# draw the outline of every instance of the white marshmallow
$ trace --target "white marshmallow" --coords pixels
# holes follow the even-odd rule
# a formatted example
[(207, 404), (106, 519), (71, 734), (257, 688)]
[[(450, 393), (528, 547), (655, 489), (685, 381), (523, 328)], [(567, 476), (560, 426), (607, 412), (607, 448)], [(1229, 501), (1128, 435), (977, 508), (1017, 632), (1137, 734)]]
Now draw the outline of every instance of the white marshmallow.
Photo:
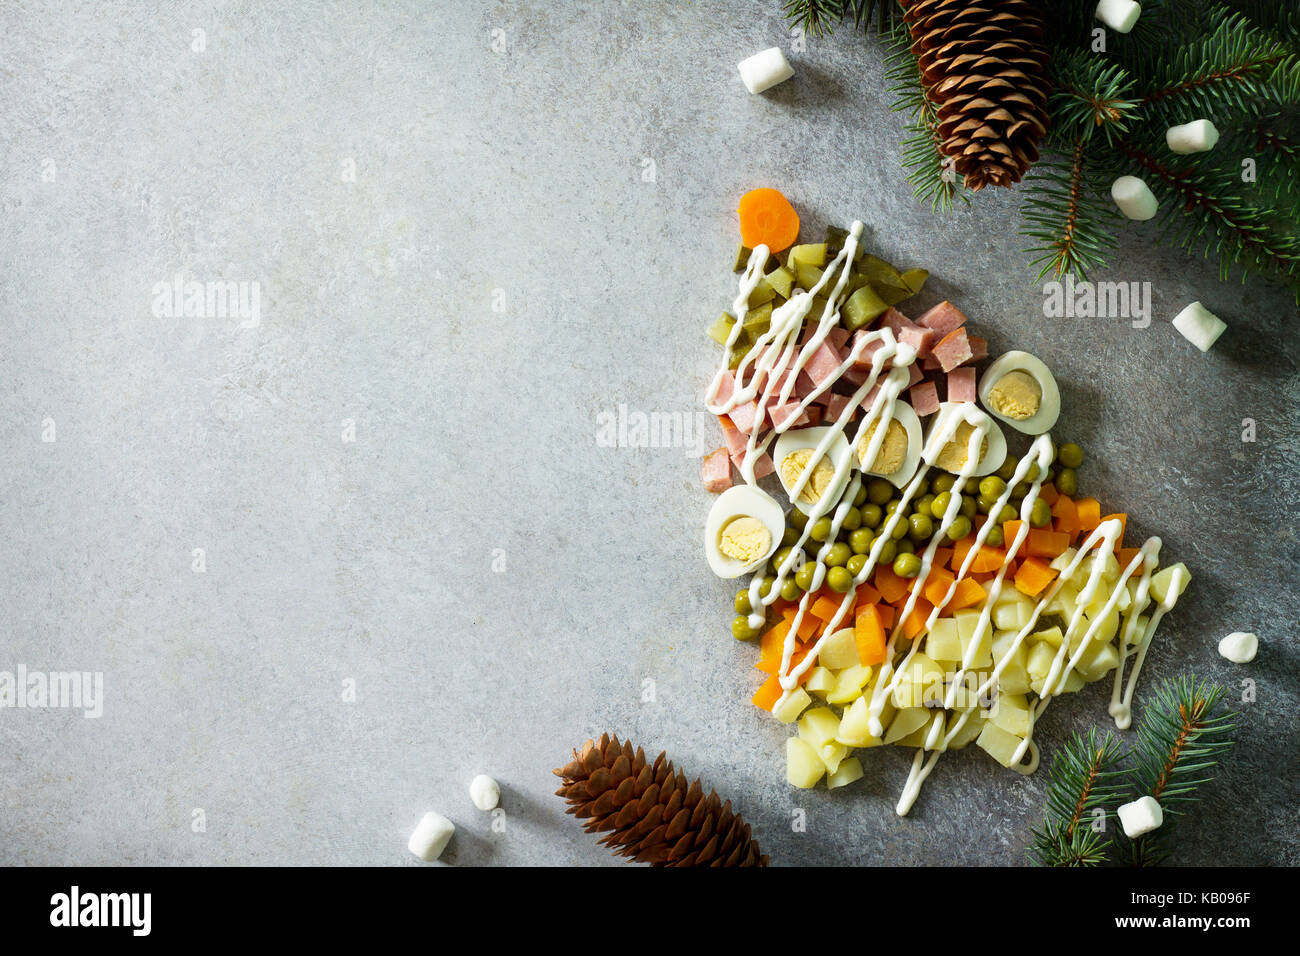
[(1155, 798), (1148, 795), (1137, 800), (1120, 806), (1117, 811), (1124, 833), (1132, 839), (1159, 828), (1163, 821), (1163, 810)]
[(772, 47), (741, 61), (738, 66), (743, 81), (750, 94), (761, 93), (792, 77), (794, 72), (781, 49), (777, 47)]
[(500, 788), (498, 783), (489, 776), (481, 774), (474, 777), (469, 786), (469, 792), (471, 800), (478, 809), (484, 811), (491, 811), (497, 807), (500, 796)]
[(1128, 34), (1137, 22), (1141, 13), (1141, 5), (1133, 0), (1100, 0), (1095, 13), (1096, 18), (1118, 32)]
[(1220, 133), (1209, 119), (1200, 119), (1189, 123), (1170, 127), (1165, 134), (1168, 147), (1173, 153), (1186, 154), (1208, 151), (1214, 147), (1219, 139)]
[(1131, 176), (1121, 176), (1114, 181), (1111, 188), (1112, 197), (1122, 214), (1131, 220), (1144, 221), (1149, 220), (1155, 216), (1158, 210), (1157, 200), (1149, 188), (1141, 179)]
[(1185, 338), (1203, 352), (1207, 352), (1226, 329), (1226, 324), (1202, 305), (1199, 301), (1195, 301), (1182, 310), (1174, 319), (1172, 324)]
[(1221, 639), (1218, 646), (1219, 653), (1225, 658), (1235, 663), (1243, 664), (1254, 660), (1257, 654), (1259, 641), (1256, 634), (1247, 632), (1234, 632)]
[(422, 860), (428, 862), (438, 859), (455, 833), (455, 826), (450, 820), (434, 812), (428, 812), (423, 817), (408, 841), (408, 850)]

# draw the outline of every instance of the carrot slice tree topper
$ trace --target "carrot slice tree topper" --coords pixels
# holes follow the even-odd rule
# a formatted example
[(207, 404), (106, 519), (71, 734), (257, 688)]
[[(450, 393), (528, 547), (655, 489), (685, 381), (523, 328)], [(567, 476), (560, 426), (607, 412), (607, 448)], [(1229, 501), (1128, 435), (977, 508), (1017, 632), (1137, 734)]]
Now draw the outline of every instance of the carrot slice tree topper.
[(770, 188), (759, 188), (746, 193), (740, 200), (738, 208), (742, 241), (744, 245), (752, 249), (761, 244), (766, 245), (771, 253), (780, 252), (792, 245), (798, 237), (800, 223), (798, 214), (790, 203), (778, 190)]

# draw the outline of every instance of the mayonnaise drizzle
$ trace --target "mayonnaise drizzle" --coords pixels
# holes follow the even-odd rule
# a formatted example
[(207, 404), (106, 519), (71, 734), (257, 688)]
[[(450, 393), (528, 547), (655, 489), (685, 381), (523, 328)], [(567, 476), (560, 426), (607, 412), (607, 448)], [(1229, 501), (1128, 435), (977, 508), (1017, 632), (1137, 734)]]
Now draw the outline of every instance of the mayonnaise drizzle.
[[(961, 491), (975, 474), (991, 421), (972, 404), (947, 415), (925, 441), (920, 468), (902, 490), (900, 505), (884, 520), (864, 566), (817, 642), (797, 665), (792, 664), (799, 628), (826, 573), (825, 560), (862, 485), (862, 475), (853, 473), (837, 501), (828, 494), (807, 509), (808, 519), (786, 561), (774, 570), (775, 582), (765, 597), (760, 592), (769, 565), (758, 568), (750, 583), (751, 627), (760, 628), (766, 619), (761, 609), (777, 601), (783, 582), (795, 571), (814, 522), (831, 511), (832, 532), (819, 550), (813, 585), (802, 595), (784, 641), (779, 676), (785, 701), (855, 602), (855, 590), (872, 577), (885, 545), (963, 419), (972, 426), (965, 463), (954, 478), (950, 503), (923, 554), (915, 585), (892, 629), (869, 703), (869, 730), (875, 737), (883, 736), (882, 711), (929, 632), (967, 574), (995, 523), (986, 521), (941, 601), (928, 614), (923, 631), (895, 665), (896, 645), (926, 586), (941, 542), (961, 511)], [(770, 253), (766, 246), (755, 247), (741, 276), (723, 361), (704, 396), (709, 412), (721, 416), (752, 400), (763, 410), (771, 404), (787, 405), (799, 374), (838, 321), (840, 308), (864, 225), (855, 220), (841, 250), (811, 290), (794, 290), (787, 302), (773, 310), (770, 325), (737, 364), (733, 394), (723, 403), (716, 398), (729, 367), (726, 359), (740, 337), (749, 299), (763, 277)], [(1103, 560), (1094, 560), (1031, 716), (1029, 730), (1012, 757), (1012, 768), (1027, 775), (1036, 771), (1041, 757), (1032, 732), (1050, 702), (1064, 691), (1065, 684), (1135, 573), (1139, 579), (1119, 637), (1119, 657), (1109, 710), (1120, 730), (1129, 727), (1135, 685), (1159, 622), (1178, 598), (1184, 572), (1177, 568), (1166, 597), (1145, 620), (1141, 615), (1151, 603), (1150, 586), (1162, 543), (1151, 537), (1120, 574), (1100, 611), (1070, 653), (1071, 642), (1103, 581)], [(855, 336), (852, 350), (837, 370), (801, 400), (795, 412), (766, 431), (757, 423), (748, 437), (741, 475), (747, 484), (756, 485), (756, 462), (778, 435), (788, 431), (814, 400), (827, 391), (872, 348), (869, 373), (818, 444), (811, 461), (830, 456), (836, 470), (830, 486), (835, 488), (853, 464), (860, 442), (874, 422), (880, 422), (861, 460), (876, 460), (917, 352), (886, 328)], [(992, 612), (1006, 584), (1006, 574), (1029, 535), (1030, 516), (1055, 453), (1049, 434), (1038, 435), (989, 513), (997, 514), (1009, 503), (1014, 485), (1028, 482), (1028, 489), (1020, 504), (1020, 525), (1014, 540), (1005, 543), (1006, 559), (988, 585), (975, 633), (992, 628)], [(908, 814), (932, 769), (980, 705), (955, 707), (980, 641), (971, 641), (917, 752), (895, 812)], [(983, 701), (995, 692), (999, 677), (1063, 587), (1090, 553), (1112, 554), (1124, 530), (1119, 519), (1107, 519), (1089, 534), (1070, 562), (1036, 602), (1030, 617), (973, 695)], [(875, 395), (845, 454), (831, 455), (829, 451), (873, 389)], [(798, 340), (817, 296), (835, 278), (816, 328), (800, 348)], [(788, 492), (795, 501), (813, 473), (809, 467)], [(1134, 663), (1126, 683), (1122, 676), (1129, 657)], [(1036, 478), (1027, 479), (1036, 464)]]

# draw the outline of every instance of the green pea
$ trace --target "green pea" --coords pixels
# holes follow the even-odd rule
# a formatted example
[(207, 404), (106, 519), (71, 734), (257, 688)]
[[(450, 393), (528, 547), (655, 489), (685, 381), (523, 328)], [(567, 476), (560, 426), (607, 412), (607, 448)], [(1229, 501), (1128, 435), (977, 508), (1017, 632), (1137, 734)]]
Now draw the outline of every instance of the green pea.
[(1077, 478), (1077, 474), (1075, 470), (1071, 468), (1063, 468), (1056, 477), (1055, 485), (1058, 491), (1062, 494), (1072, 497), (1078, 492)]
[(915, 541), (922, 541), (927, 539), (933, 534), (933, 522), (930, 516), (920, 513), (915, 513), (909, 519), (909, 536)]
[(983, 478), (979, 483), (979, 492), (981, 496), (992, 498), (996, 498), (1002, 494), (1006, 489), (1007, 485), (1003, 479), (996, 475), (990, 475)]
[(860, 509), (856, 507), (850, 507), (847, 512), (841, 526), (846, 531), (853, 531), (861, 527), (862, 523), (862, 513)]
[(874, 536), (872, 530), (868, 528), (859, 528), (851, 533), (849, 537), (849, 544), (851, 549), (855, 555), (864, 555), (868, 553)]
[(735, 610), (738, 615), (748, 615), (753, 611), (748, 588), (743, 588), (736, 592), (734, 603)]
[(887, 516), (893, 515), (898, 509), (902, 501), (898, 499), (893, 499), (885, 504), (884, 509), (884, 514)]
[(853, 575), (844, 567), (832, 567), (828, 572), (826, 581), (831, 590), (841, 594), (848, 592), (854, 585)]
[(908, 554), (915, 553), (916, 547), (915, 543), (909, 538), (904, 538), (896, 542), (896, 554)]
[(784, 532), (782, 537), (781, 544), (784, 547), (792, 547), (798, 544), (800, 536), (800, 530), (792, 527), (787, 527)]
[(931, 507), (935, 498), (935, 494), (927, 494), (915, 500), (914, 511), (920, 514), (924, 514), (928, 516), (932, 514)]
[(988, 496), (981, 493), (977, 501), (977, 509), (980, 514), (990, 514), (997, 502), (997, 498)]
[(801, 591), (809, 591), (813, 586), (817, 568), (817, 564), (809, 562), (797, 571), (795, 575), (795, 580)]
[(767, 598), (770, 594), (775, 583), (776, 579), (774, 575), (765, 575), (762, 580), (759, 591), (761, 598)]
[(943, 519), (951, 502), (952, 496), (951, 491), (944, 491), (936, 496), (931, 505), (931, 513), (933, 518), (939, 520)]
[(881, 478), (872, 478), (867, 486), (867, 496), (869, 501), (878, 505), (883, 505), (890, 500), (894, 493), (894, 488), (889, 482)]
[(1005, 482), (1009, 482), (1014, 478), (1015, 472), (1019, 464), (1019, 458), (1009, 454), (995, 474)]
[(1034, 527), (1042, 527), (1048, 524), (1051, 520), (1051, 511), (1046, 501), (1041, 498), (1037, 498), (1033, 503), (1030, 514), (1030, 524)]
[(895, 541), (891, 539), (886, 539), (880, 546), (881, 549), (878, 558), (878, 563), (890, 563), (894, 560), (897, 553), (897, 546)]
[(909, 531), (910, 526), (907, 521), (898, 521), (893, 527), (890, 533), (890, 537), (895, 541), (899, 541), (906, 537)]
[(791, 553), (793, 549), (789, 547), (783, 547), (776, 551), (772, 558), (772, 566), (779, 569), (783, 566)]
[(750, 627), (749, 620), (747, 615), (741, 615), (736, 617), (733, 621), (731, 630), (734, 638), (741, 641), (749, 641), (758, 636), (758, 631)]
[(1014, 485), (1011, 490), (1011, 500), (1018, 501), (1023, 499), (1029, 490), (1029, 484), (1025, 481), (1021, 481)]
[(832, 522), (831, 518), (823, 516), (814, 522), (810, 531), (810, 535), (813, 540), (819, 542), (825, 542), (830, 536), (832, 528)]
[(841, 541), (832, 545), (823, 561), (830, 567), (840, 567), (845, 565), (852, 554), (849, 544)]
[(930, 484), (929, 480), (925, 478), (920, 478), (917, 482), (913, 492), (914, 496), (925, 496), (929, 490)]
[(931, 482), (931, 487), (936, 493), (949, 492), (953, 487), (955, 483), (955, 477), (947, 473), (942, 473), (935, 476)]
[(989, 530), (986, 540), (986, 544), (991, 547), (1001, 547), (1004, 542), (1004, 535), (1002, 527), (995, 524)]
[(919, 574), (921, 567), (921, 559), (914, 554), (901, 554), (893, 562), (893, 572), (900, 577), (907, 578), (914, 578)]
[(1008, 521), (1015, 520), (1019, 517), (1016, 509), (1009, 505), (1004, 505), (996, 520), (1000, 525)]
[(853, 554), (846, 566), (848, 570), (855, 578), (860, 574), (867, 564), (868, 556), (864, 553)]
[(1057, 458), (1061, 464), (1067, 468), (1076, 469), (1082, 465), (1084, 458), (1083, 452), (1080, 446), (1074, 443), (1065, 443), (1058, 449)]
[(963, 495), (960, 507), (959, 513), (965, 517), (974, 519), (977, 509), (977, 503), (974, 497), (967, 495)]
[(1046, 471), (1044, 477), (1044, 483), (1053, 483), (1057, 473), (1056, 469), (1049, 467)]
[(953, 541), (957, 541), (966, 538), (971, 532), (972, 525), (970, 518), (961, 514), (952, 523), (949, 527), (947, 534), (949, 539)]
[(883, 513), (880, 506), (872, 502), (861, 507), (862, 522), (865, 527), (874, 529), (880, 525), (883, 517)]
[(781, 597), (788, 602), (794, 602), (799, 601), (803, 592), (793, 575), (785, 579), (781, 588)]
[(1037, 460), (1033, 462), (1031, 462), (1024, 476), (1024, 482), (1031, 482), (1038, 478), (1040, 473), (1040, 469)]
[(868, 493), (865, 486), (860, 486), (854, 497), (853, 504), (856, 507), (861, 508), (868, 502)]
[(796, 507), (791, 510), (787, 517), (787, 521), (790, 526), (802, 531), (808, 522), (808, 515)]

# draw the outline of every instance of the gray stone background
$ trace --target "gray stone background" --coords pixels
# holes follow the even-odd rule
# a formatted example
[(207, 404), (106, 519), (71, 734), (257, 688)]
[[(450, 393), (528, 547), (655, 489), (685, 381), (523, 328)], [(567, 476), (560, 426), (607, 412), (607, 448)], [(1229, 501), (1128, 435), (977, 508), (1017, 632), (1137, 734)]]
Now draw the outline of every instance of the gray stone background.
[[(798, 77), (761, 98), (743, 91), (735, 62), (788, 37), (776, 2), (183, 3), (110, 5), (12, 0), (0, 6), (0, 314), (1, 668), (103, 671), (107, 702), (98, 721), (67, 711), (0, 710), (0, 863), (413, 864), (403, 842), (425, 809), (440, 809), (460, 827), (445, 860), (457, 864), (607, 864), (613, 860), (561, 813), (550, 771), (588, 736), (615, 730), (671, 757), (740, 804), (776, 864), (1021, 864), (1046, 780), (1003, 771), (975, 749), (944, 759), (909, 818), (892, 813), (911, 752), (870, 751), (865, 780), (842, 792), (793, 792), (784, 784), (783, 729), (750, 706), (755, 651), (728, 636), (732, 586), (709, 575), (698, 542), (710, 500), (683, 450), (598, 448), (595, 419), (602, 410), (694, 411), (717, 354), (702, 330), (731, 299), (736, 197), (758, 184), (785, 190), (815, 238), (826, 224), (863, 218), (876, 253), (934, 274), (918, 306), (951, 297), (998, 350), (1028, 348), (1054, 368), (1066, 407), (1057, 434), (1087, 449), (1082, 485), (1192, 568), (1195, 584), (1162, 629), (1141, 684), (1190, 671), (1228, 685), (1257, 681), (1258, 702), (1244, 706), (1239, 745), (1184, 833), (1178, 863), (1296, 863), (1297, 482), (1300, 323), (1289, 295), (1262, 282), (1218, 284), (1212, 264), (1156, 245), (1153, 224), (1129, 226), (1106, 278), (1152, 282), (1156, 321), (1143, 331), (1116, 320), (1042, 318), (1042, 296), (1025, 267), (1014, 194), (991, 193), (944, 219), (915, 204), (902, 177), (879, 46), (847, 29), (792, 56)], [(259, 282), (262, 322), (153, 316), (151, 288), (173, 277)], [(1107, 681), (1051, 707), (1040, 731), (1046, 760), (1069, 730), (1106, 725)], [(1178, 337), (1168, 319), (1198, 297), (1231, 327), (1208, 356)], [(496, 834), (465, 792), (477, 771), (501, 780), (507, 828)], [(1234, 629), (1258, 630), (1264, 645), (1254, 665), (1233, 666), (1215, 654), (1217, 638)], [(807, 811), (807, 833), (791, 832), (794, 807)], [(1242, 419), (1257, 421), (1258, 441), (1241, 442)]]

